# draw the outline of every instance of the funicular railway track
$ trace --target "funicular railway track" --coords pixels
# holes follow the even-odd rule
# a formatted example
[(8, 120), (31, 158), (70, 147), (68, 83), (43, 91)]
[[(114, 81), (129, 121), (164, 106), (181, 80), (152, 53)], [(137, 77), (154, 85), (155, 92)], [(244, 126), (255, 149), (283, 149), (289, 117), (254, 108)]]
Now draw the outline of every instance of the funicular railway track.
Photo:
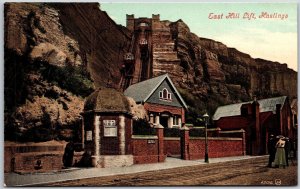
[(152, 50), (151, 41), (151, 33), (150, 26), (146, 23), (142, 22), (138, 24), (138, 25), (135, 31), (133, 31), (132, 36), (131, 43), (127, 53), (124, 56), (124, 63), (122, 67), (122, 73), (121, 80), (119, 84), (119, 88), (124, 91), (128, 87), (131, 85), (150, 78), (150, 74), (151, 64), (151, 54)]

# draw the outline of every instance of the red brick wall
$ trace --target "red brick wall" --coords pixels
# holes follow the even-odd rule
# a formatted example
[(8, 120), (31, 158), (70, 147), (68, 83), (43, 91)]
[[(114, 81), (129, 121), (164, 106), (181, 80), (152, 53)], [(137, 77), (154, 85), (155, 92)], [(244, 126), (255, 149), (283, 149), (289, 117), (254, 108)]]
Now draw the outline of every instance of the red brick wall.
[[(153, 138), (149, 138), (145, 137), (144, 139), (141, 137), (137, 138), (133, 138), (132, 141), (132, 149), (134, 160), (134, 164), (152, 163), (159, 162), (159, 159), (158, 139)], [(160, 158), (165, 159), (165, 155), (164, 155), (160, 157)]]
[[(120, 135), (119, 130), (119, 115), (101, 115), (100, 118), (100, 142), (101, 140), (100, 154), (107, 155), (118, 155), (120, 151), (119, 146), (119, 139)], [(114, 120), (116, 121), (117, 129), (117, 135), (119, 136), (113, 137), (104, 137), (104, 131), (103, 120)]]
[(131, 141), (132, 131), (132, 123), (131, 125), (132, 119), (128, 118), (130, 117), (125, 117), (125, 134), (126, 148), (126, 152), (124, 153), (128, 154), (132, 154), (132, 145)]
[[(226, 139), (222, 137), (218, 138), (214, 138), (214, 139), (209, 138), (208, 143), (208, 153), (209, 157), (213, 158), (217, 157), (238, 156), (242, 156), (243, 154), (243, 141), (240, 139), (234, 139), (230, 140), (229, 138)], [(189, 146), (188, 148), (188, 152), (191, 160), (192, 159), (204, 159), (205, 147), (205, 142), (204, 138), (190, 138)], [(166, 156), (167, 155), (180, 155), (180, 141), (179, 139), (171, 138), (165, 138), (164, 143), (165, 141), (165, 145), (164, 147)]]
[(169, 138), (165, 137), (164, 140), (164, 151), (167, 156), (173, 155), (177, 156), (175, 155), (179, 155), (181, 154), (180, 143), (180, 137), (176, 138), (171, 137)]
[[(209, 138), (208, 143), (208, 154), (210, 158), (222, 157), (235, 156), (242, 156), (243, 154), (243, 141), (234, 139), (230, 140), (229, 138), (225, 139), (219, 138), (212, 139), (214, 138)], [(204, 159), (205, 151), (205, 139), (203, 138), (191, 138), (189, 144), (189, 149), (190, 159)]]

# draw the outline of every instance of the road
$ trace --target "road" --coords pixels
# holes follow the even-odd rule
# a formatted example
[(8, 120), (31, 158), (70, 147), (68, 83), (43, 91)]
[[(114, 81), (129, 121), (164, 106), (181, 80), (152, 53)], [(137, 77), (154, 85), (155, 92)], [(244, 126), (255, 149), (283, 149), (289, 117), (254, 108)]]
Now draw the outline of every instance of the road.
[(288, 167), (284, 169), (282, 168), (270, 168), (266, 167), (268, 157), (265, 157), (221, 163), (208, 164), (176, 168), (156, 171), (151, 171), (140, 173), (122, 175), (110, 176), (86, 179), (62, 182), (59, 183), (47, 184), (47, 186), (186, 186), (209, 185), (263, 185), (267, 186), (276, 185), (292, 186), (297, 185), (297, 163)]

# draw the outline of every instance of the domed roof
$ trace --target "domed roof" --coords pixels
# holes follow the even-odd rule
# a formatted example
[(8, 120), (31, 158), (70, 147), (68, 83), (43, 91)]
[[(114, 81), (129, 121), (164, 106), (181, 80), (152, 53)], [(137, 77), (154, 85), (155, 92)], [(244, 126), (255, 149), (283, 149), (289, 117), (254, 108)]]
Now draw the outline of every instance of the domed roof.
[(129, 103), (126, 97), (120, 92), (114, 89), (110, 88), (99, 88), (90, 95), (87, 98), (85, 102), (84, 108), (84, 112), (90, 111), (99, 112), (106, 112), (125, 113), (130, 113), (130, 108)]

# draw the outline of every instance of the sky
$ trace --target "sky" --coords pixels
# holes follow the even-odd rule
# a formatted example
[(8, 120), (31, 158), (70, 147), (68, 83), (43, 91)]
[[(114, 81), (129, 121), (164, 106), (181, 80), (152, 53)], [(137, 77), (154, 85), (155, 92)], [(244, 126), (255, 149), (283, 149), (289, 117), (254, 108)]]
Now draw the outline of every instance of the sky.
[[(233, 47), (244, 53), (250, 54), (251, 57), (264, 59), (288, 64), (288, 67), (297, 71), (297, 3), (216, 3), (136, 3), (110, 3), (101, 3), (100, 9), (106, 11), (111, 18), (118, 24), (126, 26), (126, 14), (134, 14), (135, 18), (142, 17), (150, 17), (154, 14), (160, 14), (160, 19), (174, 21), (181, 19), (188, 25), (191, 31), (201, 37), (207, 38), (222, 42), (229, 47)], [(230, 18), (225, 18), (230, 13), (237, 13), (240, 17)], [(263, 12), (273, 16), (274, 18), (259, 17)], [(221, 19), (211, 19), (216, 17)], [(277, 18), (274, 17), (277, 13)], [(282, 16), (280, 19), (279, 14)], [(254, 15), (255, 19), (252, 17)]]

